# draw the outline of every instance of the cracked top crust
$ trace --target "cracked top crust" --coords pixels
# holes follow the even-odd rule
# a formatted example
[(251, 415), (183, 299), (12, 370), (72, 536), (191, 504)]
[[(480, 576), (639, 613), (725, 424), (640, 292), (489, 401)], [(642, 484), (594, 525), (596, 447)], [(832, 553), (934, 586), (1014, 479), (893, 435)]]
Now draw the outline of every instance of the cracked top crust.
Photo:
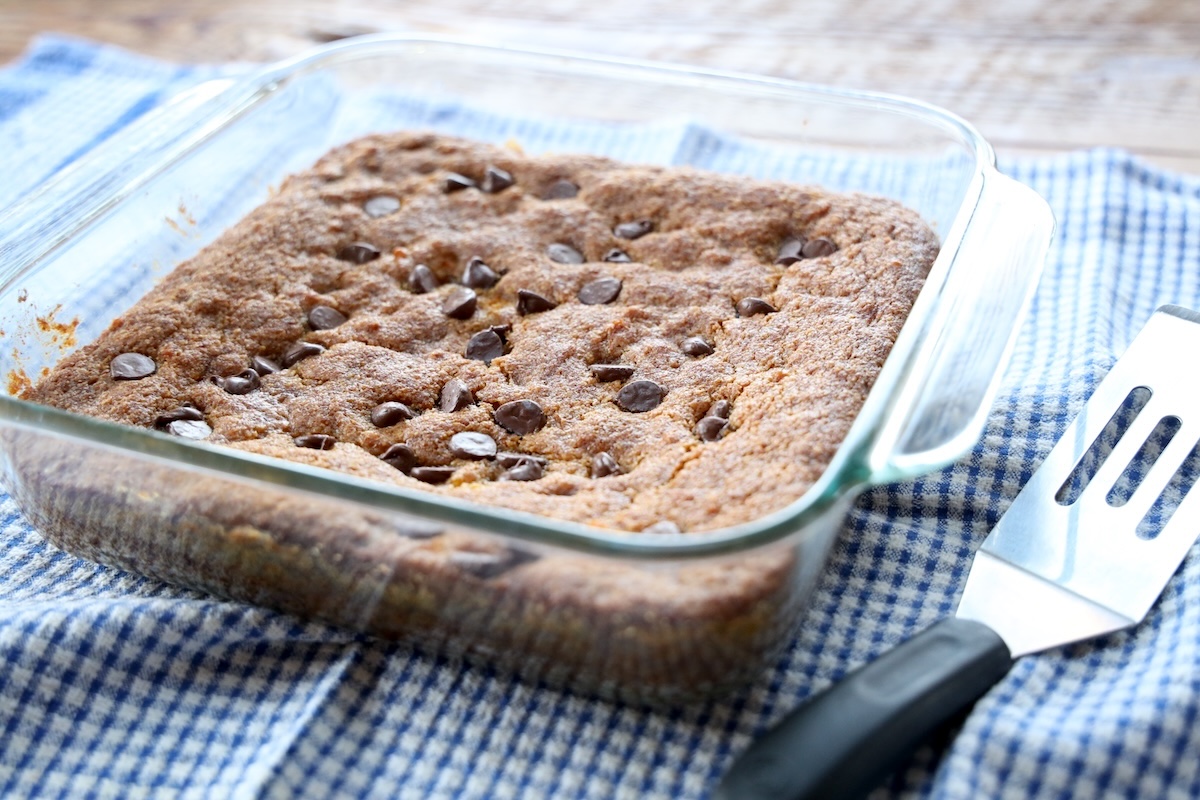
[[(937, 239), (915, 213), (884, 199), (674, 168), (632, 166), (588, 155), (527, 157), (511, 149), (426, 134), (399, 133), (367, 137), (336, 149), (171, 274), (93, 343), (70, 356), (26, 395), (28, 399), (95, 416), (469, 500), (612, 528), (698, 531), (749, 521), (795, 500), (820, 476), (858, 412), (937, 254)], [(145, 373), (121, 354), (148, 356), (155, 369)], [(452, 438), (465, 431), (486, 434), (498, 455), (480, 437)]]

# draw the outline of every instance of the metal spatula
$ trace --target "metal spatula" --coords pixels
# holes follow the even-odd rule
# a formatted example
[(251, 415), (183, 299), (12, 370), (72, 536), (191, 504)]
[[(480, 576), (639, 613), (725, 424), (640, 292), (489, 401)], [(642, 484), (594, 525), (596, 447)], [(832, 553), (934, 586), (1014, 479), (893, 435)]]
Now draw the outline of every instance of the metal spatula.
[(731, 768), (717, 792), (718, 798), (861, 798), (904, 761), (929, 734), (967, 708), (1008, 672), (1016, 657), (1137, 625), (1150, 609), (1200, 533), (1200, 491), (1188, 494), (1200, 465), (1200, 372), (1182, 362), (1179, 354), (1200, 353), (1200, 314), (1173, 306), (1160, 307), (1113, 368), (982, 545), (973, 562), (956, 615), (938, 623), (850, 675), (791, 714), (751, 746)]

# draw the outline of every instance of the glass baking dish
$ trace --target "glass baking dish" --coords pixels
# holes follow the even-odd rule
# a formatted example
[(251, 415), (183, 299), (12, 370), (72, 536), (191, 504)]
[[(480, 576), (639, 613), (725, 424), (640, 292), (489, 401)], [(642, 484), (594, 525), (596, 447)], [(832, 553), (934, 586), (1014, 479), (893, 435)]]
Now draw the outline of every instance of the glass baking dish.
[[(479, 45), (433, 38), (373, 36), (339, 42), (240, 78), (210, 82), (182, 95), (103, 144), (0, 215), (0, 363), (8, 390), (0, 399), (0, 446), (3, 482), (34, 526), (65, 550), (157, 578), (486, 663), (531, 679), (634, 702), (679, 703), (740, 685), (768, 665), (803, 622), (802, 608), (851, 502), (864, 487), (927, 473), (958, 458), (976, 441), (1043, 263), (1054, 223), (1048, 207), (1034, 192), (996, 172), (991, 147), (966, 123), (945, 111), (907, 99), (694, 69)], [(417, 127), (502, 142), (515, 139), (528, 151), (571, 149), (651, 163), (679, 163), (891, 196), (920, 212), (943, 242), (926, 284), (851, 431), (821, 479), (797, 501), (763, 519), (707, 533), (627, 534), (469, 503), (109, 423), (25, 402), (17, 396), (65, 355), (92, 340), (170, 270), (263, 200), (285, 175), (309, 165), (331, 147), (372, 131)]]

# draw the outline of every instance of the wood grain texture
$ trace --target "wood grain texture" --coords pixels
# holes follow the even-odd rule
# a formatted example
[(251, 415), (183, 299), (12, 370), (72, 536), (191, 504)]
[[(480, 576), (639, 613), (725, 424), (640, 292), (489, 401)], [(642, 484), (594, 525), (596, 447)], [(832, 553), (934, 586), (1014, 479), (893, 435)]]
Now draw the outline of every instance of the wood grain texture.
[(678, 62), (907, 95), (946, 107), (973, 122), (1004, 156), (1102, 145), (1123, 147), (1162, 165), (1200, 174), (1200, 4), (1191, 0), (1005, 0), (862, 0), (848, 4), (815, 0), (612, 0), (603, 4), (581, 0), (440, 0), (436, 3), (318, 0), (184, 0), (168, 5), (158, 0), (114, 0), (102, 4), (84, 0), (0, 0), (0, 62), (16, 58), (36, 33), (52, 30), (106, 41), (161, 58), (183, 61), (274, 60), (335, 38), (373, 31), (418, 32)]

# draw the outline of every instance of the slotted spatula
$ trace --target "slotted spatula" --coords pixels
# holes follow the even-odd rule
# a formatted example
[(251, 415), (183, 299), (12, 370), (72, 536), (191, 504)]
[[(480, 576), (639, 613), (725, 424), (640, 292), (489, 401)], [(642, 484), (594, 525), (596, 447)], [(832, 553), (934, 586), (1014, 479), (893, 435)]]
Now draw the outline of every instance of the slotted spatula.
[(1083, 408), (976, 553), (957, 612), (851, 674), (792, 713), (752, 745), (726, 775), (715, 796), (732, 800), (862, 797), (903, 762), (928, 735), (966, 709), (1007, 673), (1016, 657), (1137, 625), (1146, 615), (1200, 533), (1200, 492), (1188, 493), (1200, 465), (1200, 373), (1180, 361), (1179, 354), (1200, 352), (1200, 314), (1173, 305), (1157, 310)]

